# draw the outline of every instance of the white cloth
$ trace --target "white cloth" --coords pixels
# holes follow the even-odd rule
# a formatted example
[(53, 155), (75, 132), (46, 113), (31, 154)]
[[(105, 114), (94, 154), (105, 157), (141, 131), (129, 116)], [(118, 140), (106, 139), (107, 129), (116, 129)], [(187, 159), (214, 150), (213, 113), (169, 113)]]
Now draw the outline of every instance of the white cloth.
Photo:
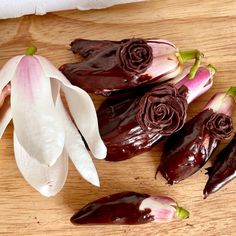
[(144, 1), (142, 0), (0, 0), (0, 19), (13, 18), (19, 17), (25, 15), (31, 14), (42, 15), (48, 12), (67, 10), (76, 9), (82, 10), (99, 9), (109, 7), (118, 4)]

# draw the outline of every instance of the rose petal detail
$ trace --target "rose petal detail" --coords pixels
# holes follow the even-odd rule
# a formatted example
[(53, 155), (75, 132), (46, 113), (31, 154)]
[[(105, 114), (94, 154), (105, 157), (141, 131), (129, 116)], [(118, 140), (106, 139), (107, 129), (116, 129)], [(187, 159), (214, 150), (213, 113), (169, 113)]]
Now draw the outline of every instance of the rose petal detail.
[(121, 44), (120, 50), (119, 51), (119, 55), (121, 63), (123, 70), (133, 73), (135, 73), (139, 74), (145, 72), (147, 69), (151, 64), (153, 59), (153, 55), (152, 48), (148, 45), (146, 41), (141, 39), (133, 39), (129, 40), (124, 40)]
[(219, 140), (226, 139), (230, 138), (233, 132), (233, 121), (231, 117), (226, 115), (222, 113), (213, 113), (211, 117), (209, 119), (206, 124), (206, 128), (210, 133), (213, 137)]
[(158, 133), (164, 136), (169, 135), (173, 133), (178, 131), (183, 125), (185, 121), (188, 104), (185, 96), (180, 93), (174, 85), (170, 84), (162, 84), (164, 85), (157, 86), (153, 89), (146, 93), (141, 99), (139, 103), (140, 107), (136, 117), (139, 124), (144, 130), (151, 132)]
[(19, 169), (25, 179), (29, 184), (43, 195), (47, 197), (53, 196), (57, 194), (63, 187), (67, 177), (68, 169), (68, 156), (64, 151), (62, 154), (57, 160), (54, 165), (50, 167), (40, 163), (29, 155), (24, 149), (19, 142), (15, 133), (14, 135), (14, 150), (16, 162)]
[(64, 147), (64, 131), (53, 102), (50, 81), (43, 72), (43, 69), (35, 56), (24, 56), (19, 63), (13, 80), (11, 82), (12, 89), (11, 98), (11, 104), (13, 121), (16, 135), (20, 143), (24, 148), (28, 154), (36, 159), (40, 162), (49, 165), (53, 165), (61, 154)]

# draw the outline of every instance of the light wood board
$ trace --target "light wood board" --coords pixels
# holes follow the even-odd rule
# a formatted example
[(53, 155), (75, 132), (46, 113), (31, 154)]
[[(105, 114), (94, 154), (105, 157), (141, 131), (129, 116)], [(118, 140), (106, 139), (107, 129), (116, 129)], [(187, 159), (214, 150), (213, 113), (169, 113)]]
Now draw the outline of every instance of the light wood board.
[[(27, 184), (19, 172), (14, 159), (12, 138), (13, 128), (12, 123), (7, 129), (0, 143), (0, 235), (79, 235), (84, 236), (91, 235), (95, 236), (106, 235), (213, 235), (236, 235), (236, 188), (235, 181), (230, 183), (223, 189), (206, 200), (202, 199), (202, 193), (207, 177), (204, 169), (193, 176), (177, 185), (168, 186), (159, 174), (155, 181), (154, 177), (161, 153), (162, 144), (155, 147), (152, 151), (123, 162), (113, 163), (102, 161), (94, 161), (100, 176), (101, 188), (93, 187), (82, 179), (70, 162), (69, 176), (63, 191), (54, 198), (44, 198)], [(205, 53), (205, 64), (212, 63), (217, 69), (213, 88), (191, 105), (188, 113), (190, 118), (197, 113), (215, 92), (224, 91), (230, 86), (236, 84), (236, 1), (232, 0), (221, 1), (217, 0), (200, 1), (190, 0), (159, 0), (129, 5), (118, 6), (104, 10), (83, 12), (71, 11), (56, 13), (51, 13), (45, 16), (28, 16), (20, 18), (0, 21), (0, 67), (13, 56), (22, 54), (30, 43), (37, 45), (39, 54), (48, 58), (57, 66), (67, 62), (73, 62), (77, 60), (69, 50), (69, 44), (74, 38), (107, 39), (116, 40), (133, 37), (154, 38), (163, 38), (172, 41), (181, 49), (197, 48)], [(179, 203), (190, 211), (191, 215), (188, 220), (159, 224), (152, 223), (139, 226), (86, 226), (76, 227), (71, 224), (69, 220), (75, 210), (89, 202), (105, 195), (126, 190), (145, 192), (151, 194), (165, 194), (177, 199)], [(93, 96), (92, 97), (97, 107), (104, 98)], [(225, 146), (226, 141), (220, 145), (216, 153)]]

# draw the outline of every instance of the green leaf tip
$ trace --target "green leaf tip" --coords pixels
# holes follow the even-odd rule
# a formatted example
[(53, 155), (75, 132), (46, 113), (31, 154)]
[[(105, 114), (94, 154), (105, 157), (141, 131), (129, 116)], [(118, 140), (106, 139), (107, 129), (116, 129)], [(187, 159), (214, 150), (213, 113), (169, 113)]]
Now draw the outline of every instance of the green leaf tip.
[(180, 62), (182, 64), (187, 61), (190, 60), (195, 59), (195, 62), (192, 67), (189, 73), (189, 79), (193, 79), (194, 78), (197, 71), (201, 63), (202, 59), (205, 56), (198, 50), (195, 49), (193, 50), (179, 51), (176, 55)]
[(33, 45), (29, 46), (26, 50), (26, 53), (25, 54), (29, 56), (33, 56), (37, 51), (37, 47)]
[(176, 214), (177, 218), (182, 219), (184, 219), (189, 218), (190, 212), (185, 209), (181, 207), (177, 206), (176, 209)]
[(232, 97), (236, 98), (236, 86), (231, 86), (226, 93), (227, 95), (231, 95)]

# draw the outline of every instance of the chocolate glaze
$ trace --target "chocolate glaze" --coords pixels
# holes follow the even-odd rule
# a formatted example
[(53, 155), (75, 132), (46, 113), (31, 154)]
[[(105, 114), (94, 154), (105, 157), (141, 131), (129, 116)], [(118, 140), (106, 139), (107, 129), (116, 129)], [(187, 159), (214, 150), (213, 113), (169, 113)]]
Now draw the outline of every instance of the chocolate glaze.
[(163, 177), (167, 180), (169, 184), (177, 183), (182, 180), (190, 176), (199, 170), (207, 161), (220, 142), (220, 140), (213, 137), (205, 126), (207, 122), (211, 117), (214, 113), (212, 109), (208, 109), (203, 111), (186, 123), (182, 129), (176, 133), (172, 134), (168, 139), (164, 147), (164, 151), (162, 156), (160, 165), (158, 169), (161, 173)]
[[(107, 148), (107, 154), (106, 161), (120, 161), (125, 160), (142, 153), (150, 150), (165, 134), (160, 130), (159, 132), (150, 130), (143, 129), (137, 119), (137, 115), (141, 106), (140, 101), (143, 96), (144, 92), (137, 96), (131, 97), (124, 99), (115, 100), (113, 99), (107, 99), (101, 106), (97, 111), (100, 130), (101, 135), (104, 142)], [(160, 88), (164, 87), (170, 90), (168, 83), (163, 85), (157, 87)], [(186, 88), (181, 90), (185, 96), (187, 95)], [(184, 111), (186, 114), (187, 105)], [(167, 130), (168, 136), (170, 132)], [(149, 94), (150, 92), (144, 94)], [(178, 122), (181, 124), (183, 122)], [(183, 127), (181, 125), (179, 128)], [(150, 90), (153, 92), (153, 89)]]
[(104, 197), (88, 204), (72, 216), (71, 221), (74, 224), (143, 224), (154, 220), (153, 216), (149, 215), (151, 209), (146, 209), (140, 212), (139, 207), (142, 201), (150, 196), (146, 194), (142, 194), (134, 192), (123, 192)]
[[(114, 92), (118, 94), (128, 90), (144, 84), (153, 83), (155, 82), (155, 78), (151, 78), (149, 75), (144, 73), (152, 63), (153, 56), (152, 53), (152, 48), (147, 44), (145, 40), (139, 39), (124, 40), (115, 42), (115, 41), (84, 40), (80, 39), (71, 42), (71, 48), (74, 53), (79, 53), (84, 57), (90, 59), (77, 63), (65, 64), (59, 68), (65, 76), (69, 79), (72, 84), (82, 88), (88, 92), (89, 92), (106, 96), (111, 96)], [(160, 78), (156, 78), (157, 81)]]
[(215, 192), (219, 190), (228, 183), (233, 180), (236, 176), (236, 134), (234, 137), (228, 145), (218, 154), (216, 159), (212, 167), (208, 168), (208, 172), (209, 178), (204, 189), (203, 193), (205, 198), (210, 194)]

